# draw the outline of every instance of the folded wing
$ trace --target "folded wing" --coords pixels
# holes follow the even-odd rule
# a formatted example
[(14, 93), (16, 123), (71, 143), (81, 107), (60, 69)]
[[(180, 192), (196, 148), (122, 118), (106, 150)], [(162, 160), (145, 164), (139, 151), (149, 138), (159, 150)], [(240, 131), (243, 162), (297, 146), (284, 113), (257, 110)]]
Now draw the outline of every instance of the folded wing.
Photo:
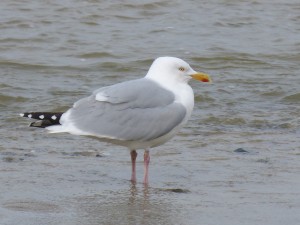
[(56, 132), (66, 132), (85, 135), (94, 135), (103, 138), (131, 141), (149, 141), (155, 139), (168, 133), (181, 123), (186, 114), (186, 110), (183, 105), (175, 102), (175, 97), (173, 93), (163, 88), (153, 81), (144, 78), (136, 80), (122, 83), (103, 88), (97, 90), (89, 97), (82, 99), (75, 103), (73, 107), (64, 114), (60, 120), (61, 126), (57, 126), (49, 127), (49, 130)]

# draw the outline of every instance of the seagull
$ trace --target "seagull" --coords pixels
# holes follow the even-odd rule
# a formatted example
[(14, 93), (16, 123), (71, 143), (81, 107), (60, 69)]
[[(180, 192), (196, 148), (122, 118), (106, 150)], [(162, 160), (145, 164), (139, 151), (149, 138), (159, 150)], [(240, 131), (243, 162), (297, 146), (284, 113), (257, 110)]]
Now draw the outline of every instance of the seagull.
[(194, 93), (188, 82), (192, 79), (204, 82), (211, 82), (210, 76), (204, 73), (194, 71), (189, 64), (181, 59), (173, 57), (160, 57), (154, 60), (145, 77), (108, 86), (95, 90), (90, 96), (82, 99), (74, 103), (73, 107), (64, 112), (29, 112), (20, 114), (20, 116), (38, 120), (31, 123), (31, 127), (45, 128), (51, 133), (69, 133), (75, 135), (80, 135), (94, 137), (101, 141), (123, 146), (129, 148), (131, 159), (131, 182), (136, 184), (136, 161), (138, 149), (144, 149), (144, 176), (143, 183), (148, 184), (150, 156), (149, 149), (163, 144), (176, 135), (190, 117), (194, 106)]

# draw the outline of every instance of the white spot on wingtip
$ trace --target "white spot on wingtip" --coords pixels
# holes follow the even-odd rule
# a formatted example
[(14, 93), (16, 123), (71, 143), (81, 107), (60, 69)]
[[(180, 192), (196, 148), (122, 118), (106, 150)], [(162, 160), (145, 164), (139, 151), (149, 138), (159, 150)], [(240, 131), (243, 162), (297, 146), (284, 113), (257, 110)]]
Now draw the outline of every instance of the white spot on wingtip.
[(56, 120), (57, 118), (54, 114), (51, 118), (52, 120)]
[(18, 114), (22, 117), (24, 117), (24, 113), (22, 113)]
[(32, 118), (32, 114), (28, 114), (28, 118)]
[(40, 115), (39, 117), (40, 119), (44, 119), (44, 115)]

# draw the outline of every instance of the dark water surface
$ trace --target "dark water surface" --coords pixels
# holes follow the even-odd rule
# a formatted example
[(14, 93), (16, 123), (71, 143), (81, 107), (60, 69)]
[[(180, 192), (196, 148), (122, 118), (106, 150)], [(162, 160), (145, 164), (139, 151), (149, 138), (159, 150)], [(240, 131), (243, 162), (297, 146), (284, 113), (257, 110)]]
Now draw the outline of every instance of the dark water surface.
[[(299, 1), (177, 1), (98, 1), (94, 0), (32, 1), (3, 0), (0, 4), (0, 120), (0, 225), (27, 224), (83, 224), (87, 225), (106, 224), (187, 224), (196, 225), (281, 224), (300, 224), (300, 15), (300, 5)], [(66, 110), (75, 101), (90, 94), (94, 89), (107, 85), (144, 76), (154, 58), (167, 55), (179, 57), (190, 63), (195, 70), (208, 72), (215, 82), (211, 85), (192, 82), (196, 100), (192, 118), (179, 135), (166, 144), (151, 150), (150, 187), (145, 187), (140, 183), (134, 186), (130, 184), (130, 158), (127, 150), (91, 139), (64, 134), (51, 136), (42, 130), (27, 127), (28, 121), (17, 116), (20, 112), (37, 110), (54, 111)], [(142, 150), (138, 157), (138, 180), (142, 181)]]

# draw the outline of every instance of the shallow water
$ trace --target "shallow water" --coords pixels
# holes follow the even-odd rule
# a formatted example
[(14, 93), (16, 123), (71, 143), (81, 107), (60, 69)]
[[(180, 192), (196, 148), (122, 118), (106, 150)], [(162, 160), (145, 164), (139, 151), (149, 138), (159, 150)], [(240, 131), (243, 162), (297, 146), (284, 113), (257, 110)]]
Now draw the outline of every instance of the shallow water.
[[(200, 1), (130, 1), (42, 1), (1, 1), (0, 46), (0, 109), (0, 223), (5, 225), (20, 224), (228, 224), (300, 224), (300, 195), (300, 73), (300, 5), (298, 1)], [(185, 59), (194, 69), (212, 74), (213, 85), (191, 83), (195, 93), (195, 107), (192, 117), (180, 134), (164, 145), (151, 150), (150, 185), (146, 188), (140, 183), (133, 185), (129, 182), (130, 172), (130, 158), (127, 150), (91, 139), (68, 135), (49, 135), (43, 130), (26, 127), (29, 121), (18, 117), (19, 112), (40, 110), (53, 111), (66, 110), (75, 101), (90, 94), (95, 88), (143, 76), (154, 58), (165, 55), (175, 56)], [(138, 180), (142, 181), (142, 150), (138, 157)], [(234, 151), (240, 147), (247, 152)]]

